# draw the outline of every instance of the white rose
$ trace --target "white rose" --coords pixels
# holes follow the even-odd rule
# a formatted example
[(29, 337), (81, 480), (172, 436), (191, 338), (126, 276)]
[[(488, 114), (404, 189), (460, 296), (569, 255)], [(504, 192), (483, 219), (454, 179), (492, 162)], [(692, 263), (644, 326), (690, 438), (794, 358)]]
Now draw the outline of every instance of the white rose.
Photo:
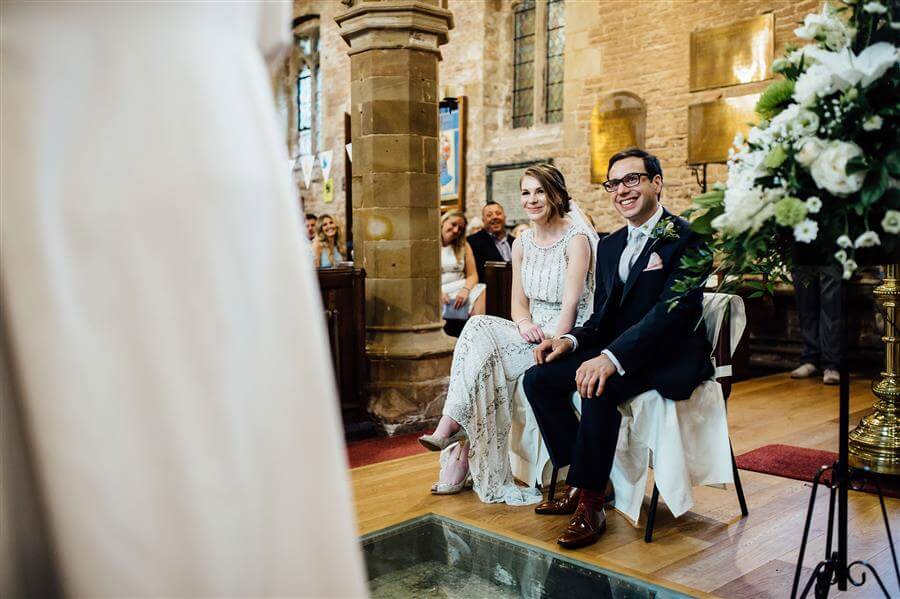
[(800, 75), (796, 82), (793, 94), (793, 98), (802, 105), (807, 106), (814, 104), (818, 96), (826, 95), (834, 91), (834, 87), (831, 74), (825, 66), (820, 64), (816, 64), (811, 66), (808, 70)]
[(887, 8), (879, 2), (873, 2), (869, 2), (863, 6), (863, 11), (874, 14), (883, 14), (887, 12)]
[(852, 259), (847, 259), (843, 264), (843, 279), (847, 280), (850, 279), (855, 270), (858, 268), (858, 264)]
[(844, 250), (840, 250), (836, 252), (835, 251), (834, 257), (842, 264), (846, 263), (847, 257), (847, 252)]
[(794, 236), (797, 241), (803, 243), (810, 243), (816, 239), (818, 231), (818, 223), (810, 219), (806, 219), (795, 225), (793, 230)]
[(796, 137), (801, 137), (813, 135), (817, 132), (820, 124), (819, 116), (815, 112), (805, 109), (799, 111), (795, 119), (790, 123), (789, 128), (790, 133)]
[(821, 209), (823, 205), (821, 199), (815, 196), (807, 198), (805, 203), (808, 213), (813, 214), (817, 214)]
[[(848, 235), (842, 235), (837, 238), (836, 243), (839, 247), (847, 249), (852, 248), (853, 244)], [(846, 258), (846, 253), (845, 256)]]
[(900, 211), (892, 210), (887, 210), (881, 224), (884, 231), (890, 234), (900, 234)]
[(866, 172), (860, 171), (848, 175), (846, 169), (848, 162), (854, 158), (862, 155), (862, 149), (853, 142), (831, 141), (826, 144), (824, 150), (812, 164), (809, 172), (817, 186), (839, 196), (846, 196), (857, 192), (862, 187)]
[(864, 121), (862, 127), (866, 131), (873, 131), (878, 130), (882, 127), (883, 121), (881, 117), (877, 115), (873, 115)]
[(825, 145), (824, 141), (815, 137), (802, 138), (795, 146), (799, 150), (795, 156), (797, 161), (803, 166), (809, 168), (824, 149)]

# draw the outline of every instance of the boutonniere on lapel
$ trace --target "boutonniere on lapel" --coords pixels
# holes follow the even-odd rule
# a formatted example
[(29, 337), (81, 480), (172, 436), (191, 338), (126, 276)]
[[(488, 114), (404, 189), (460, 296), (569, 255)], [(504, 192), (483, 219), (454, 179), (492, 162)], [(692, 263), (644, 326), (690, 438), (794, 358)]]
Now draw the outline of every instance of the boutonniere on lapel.
[(664, 217), (659, 220), (651, 231), (650, 233), (650, 237), (655, 240), (664, 240), (662, 241), (678, 239), (679, 236), (676, 224), (673, 217)]

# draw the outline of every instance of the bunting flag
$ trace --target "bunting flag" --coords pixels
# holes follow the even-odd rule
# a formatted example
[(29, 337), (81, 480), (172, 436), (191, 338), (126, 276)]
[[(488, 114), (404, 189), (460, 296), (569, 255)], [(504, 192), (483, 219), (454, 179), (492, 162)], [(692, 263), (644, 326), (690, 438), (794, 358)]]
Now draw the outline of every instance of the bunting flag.
[(345, 146), (346, 152), (349, 160), (352, 162), (352, 141), (351, 143), (347, 143)]
[(332, 158), (333, 152), (330, 150), (319, 152), (318, 157), (324, 180), (329, 179), (332, 162)]
[(315, 157), (312, 155), (304, 155), (300, 157), (300, 162), (302, 170), (304, 184), (306, 188), (309, 188), (314, 164)]
[(323, 201), (326, 203), (331, 203), (334, 197), (333, 192), (334, 192), (333, 183), (333, 179), (326, 179), (323, 186)]

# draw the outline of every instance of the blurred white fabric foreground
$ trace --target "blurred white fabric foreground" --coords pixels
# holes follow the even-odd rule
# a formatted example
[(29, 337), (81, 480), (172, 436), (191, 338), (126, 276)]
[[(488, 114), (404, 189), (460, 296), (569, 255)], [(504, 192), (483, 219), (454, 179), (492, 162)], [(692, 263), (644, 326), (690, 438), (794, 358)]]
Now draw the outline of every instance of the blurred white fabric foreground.
[[(19, 450), (27, 449), (31, 462), (3, 460), (0, 594), (21, 592), (40, 555), (15, 506), (42, 512), (65, 594), (75, 596), (360, 596), (366, 594), (318, 289), (285, 166), (287, 158), (276, 122), (265, 58), (277, 56), (288, 35), (290, 4), (270, 2), (76, 2), (4, 4), (0, 21), (2, 247), (0, 253), (4, 354), (2, 416), (6, 429), (14, 413), (21, 416)], [(37, 497), (23, 500), (20, 479), (34, 477)]]

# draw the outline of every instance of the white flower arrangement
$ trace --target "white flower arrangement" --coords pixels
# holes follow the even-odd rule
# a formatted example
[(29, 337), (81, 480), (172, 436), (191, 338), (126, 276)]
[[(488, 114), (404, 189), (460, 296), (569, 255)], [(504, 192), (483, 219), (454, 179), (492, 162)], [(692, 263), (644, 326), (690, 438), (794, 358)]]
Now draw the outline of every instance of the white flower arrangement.
[(774, 72), (785, 77), (772, 83), (756, 105), (761, 119), (745, 136), (737, 135), (729, 155), (727, 183), (694, 199), (694, 206), (686, 213), (695, 231), (709, 242), (709, 247), (684, 257), (682, 265), (690, 274), (677, 284), (684, 293), (698, 285), (715, 262), (725, 281), (732, 275), (766, 273), (775, 276), (792, 263), (795, 249), (805, 247), (827, 260), (835, 259), (842, 266), (845, 279), (851, 277), (860, 263), (885, 258), (895, 261), (900, 249), (900, 150), (896, 145), (900, 105), (900, 51), (895, 44), (900, 7), (895, 3), (845, 1), (840, 9), (824, 3), (820, 12), (808, 15), (794, 34), (810, 43), (800, 49), (791, 49), (772, 63)]

